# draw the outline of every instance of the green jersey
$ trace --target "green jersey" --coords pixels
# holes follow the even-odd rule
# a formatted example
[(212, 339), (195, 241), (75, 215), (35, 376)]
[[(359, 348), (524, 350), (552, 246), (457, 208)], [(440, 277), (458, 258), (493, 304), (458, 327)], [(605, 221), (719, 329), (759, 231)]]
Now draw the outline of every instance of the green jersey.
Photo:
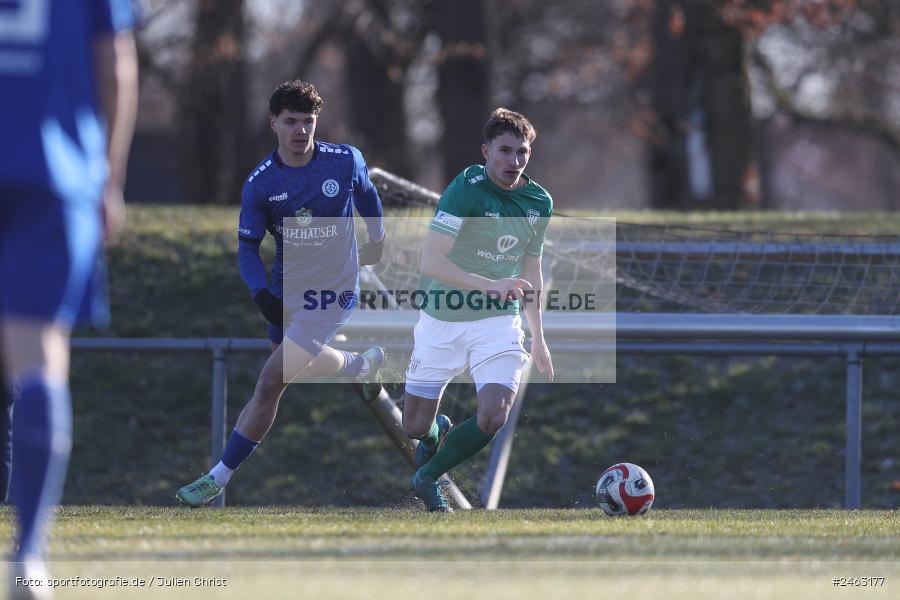
[[(504, 190), (490, 180), (483, 165), (474, 165), (466, 169), (452, 181), (441, 197), (429, 228), (456, 238), (447, 258), (464, 271), (491, 279), (514, 278), (520, 275), (523, 256), (541, 256), (546, 230), (552, 210), (552, 198), (546, 190), (526, 176), (526, 184), (514, 190)], [(432, 278), (423, 277), (421, 289), (427, 294), (423, 310), (432, 317), (445, 321), (469, 321), (507, 314), (519, 314), (519, 302), (487, 297), (481, 292), (457, 288)]]

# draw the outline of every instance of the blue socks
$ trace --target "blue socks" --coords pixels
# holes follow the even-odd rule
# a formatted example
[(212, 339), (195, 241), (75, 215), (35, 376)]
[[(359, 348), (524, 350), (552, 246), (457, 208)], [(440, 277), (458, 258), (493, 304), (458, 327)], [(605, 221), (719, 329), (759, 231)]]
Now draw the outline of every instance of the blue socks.
[(72, 418), (69, 391), (66, 385), (50, 384), (43, 375), (33, 375), (21, 380), (20, 393), (17, 399), (13, 427), (13, 494), (20, 525), (16, 560), (20, 561), (28, 554), (42, 555), (45, 531), (54, 510), (61, 498), (72, 441)]
[(338, 371), (337, 376), (346, 377), (358, 377), (365, 363), (365, 360), (361, 354), (342, 351), (338, 350), (344, 356), (344, 365), (340, 371)]
[(234, 428), (227, 442), (221, 461), (221, 462), (230, 469), (235, 470), (248, 458), (257, 447), (259, 443), (244, 436)]

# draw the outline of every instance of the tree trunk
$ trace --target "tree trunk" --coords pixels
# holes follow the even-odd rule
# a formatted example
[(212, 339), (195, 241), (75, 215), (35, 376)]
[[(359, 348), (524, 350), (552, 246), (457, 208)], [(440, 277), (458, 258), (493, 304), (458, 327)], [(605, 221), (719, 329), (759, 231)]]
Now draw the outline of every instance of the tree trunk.
[(488, 52), (486, 3), (481, 0), (458, 0), (454, 2), (445, 1), (433, 2), (429, 8), (429, 18), (433, 30), (440, 36), (442, 44), (437, 63), (439, 83), (437, 95), (438, 107), (445, 127), (441, 144), (444, 179), (452, 178), (465, 167), (481, 161), (482, 128), (492, 108), (490, 104), (490, 65)]
[(659, 0), (655, 6), (653, 29), (655, 44), (653, 99), (659, 126), (651, 154), (653, 181), (653, 205), (658, 208), (681, 209), (699, 208), (725, 210), (746, 207), (749, 201), (745, 192), (746, 178), (752, 166), (753, 154), (753, 129), (748, 82), (743, 59), (743, 33), (723, 23), (719, 4), (689, 0)]
[(388, 49), (382, 47), (376, 56), (371, 47), (358, 37), (354, 37), (347, 41), (345, 80), (348, 97), (350, 128), (358, 137), (357, 145), (362, 150), (368, 161), (398, 175), (409, 178), (414, 176), (412, 159), (407, 134), (407, 121), (403, 103), (404, 99), (403, 70), (392, 58)]
[(713, 3), (687, 2), (685, 6), (693, 62), (702, 80), (702, 105), (705, 121), (707, 147), (711, 160), (713, 190), (711, 208), (721, 210), (746, 208), (750, 201), (745, 191), (746, 178), (752, 165), (754, 143), (749, 84), (744, 63), (744, 39), (741, 31), (723, 23), (721, 8)]
[(244, 0), (199, 0), (197, 4), (196, 32), (192, 42), (192, 54), (186, 78), (180, 91), (179, 110), (181, 147), (186, 170), (184, 176), (188, 202), (206, 204), (232, 204), (240, 201), (241, 187), (246, 167), (243, 154), (245, 131), (246, 102), (245, 95), (245, 22), (243, 12)]
[(682, 30), (671, 27), (672, 14), (678, 7), (669, 0), (660, 0), (655, 4), (653, 18), (654, 59), (652, 81), (652, 98), (658, 126), (651, 147), (652, 206), (659, 209), (687, 209), (691, 207), (691, 197), (688, 180), (687, 130), (689, 111), (690, 68), (688, 47)]

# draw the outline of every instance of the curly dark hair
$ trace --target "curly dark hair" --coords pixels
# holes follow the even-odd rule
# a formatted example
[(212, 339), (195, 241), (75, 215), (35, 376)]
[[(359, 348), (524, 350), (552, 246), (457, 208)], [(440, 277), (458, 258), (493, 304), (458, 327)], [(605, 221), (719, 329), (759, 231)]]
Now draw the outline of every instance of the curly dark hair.
[(525, 140), (530, 143), (536, 138), (536, 130), (526, 117), (517, 112), (502, 107), (494, 110), (485, 124), (483, 128), (484, 141), (488, 143), (495, 138), (505, 133), (511, 133)]
[(269, 98), (269, 111), (271, 115), (278, 116), (283, 110), (287, 110), (296, 112), (317, 114), (325, 104), (313, 84), (297, 79), (279, 84)]

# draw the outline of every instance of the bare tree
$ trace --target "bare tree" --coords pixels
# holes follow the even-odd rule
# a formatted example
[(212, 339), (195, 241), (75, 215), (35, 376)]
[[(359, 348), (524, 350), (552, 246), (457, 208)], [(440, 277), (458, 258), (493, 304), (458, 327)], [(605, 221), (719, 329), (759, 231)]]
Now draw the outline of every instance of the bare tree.
[(438, 80), (437, 101), (444, 128), (444, 134), (441, 148), (444, 176), (451, 177), (470, 164), (481, 161), (478, 151), (482, 141), (481, 128), (491, 107), (490, 88), (491, 67), (488, 49), (488, 27), (486, 5), (482, 0), (461, 0), (450, 2), (437, 0), (429, 3), (428, 13), (430, 29), (438, 35), (441, 45), (436, 57)]
[(230, 204), (238, 198), (245, 169), (244, 152), (246, 105), (245, 39), (244, 0), (197, 0), (195, 33), (191, 41), (190, 59), (178, 93), (178, 134), (185, 167), (184, 178), (188, 200), (195, 203)]

